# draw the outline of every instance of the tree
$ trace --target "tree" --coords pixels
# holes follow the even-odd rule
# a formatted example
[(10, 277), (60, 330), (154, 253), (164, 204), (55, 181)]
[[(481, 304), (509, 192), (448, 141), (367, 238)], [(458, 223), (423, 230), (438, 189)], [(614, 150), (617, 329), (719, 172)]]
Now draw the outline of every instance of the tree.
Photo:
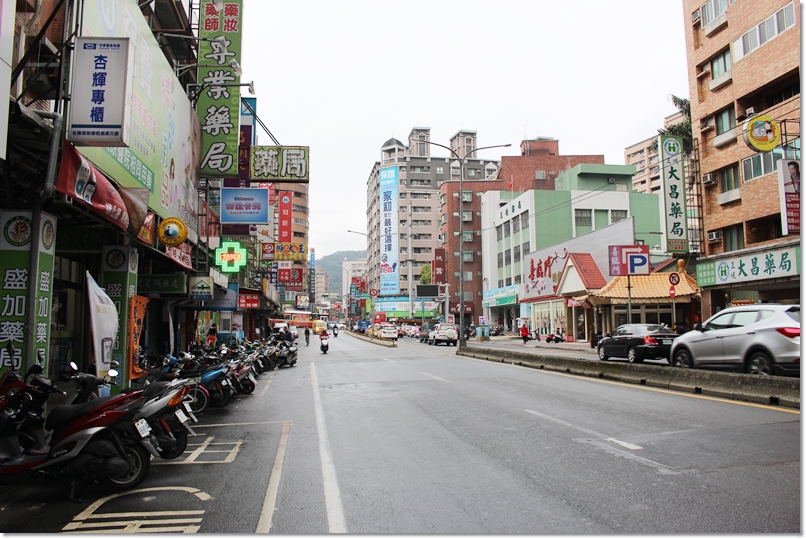
[[(684, 120), (682, 122), (672, 125), (667, 128), (658, 129), (658, 134), (663, 135), (678, 136), (682, 138), (684, 153), (689, 157), (693, 150), (693, 141), (691, 119), (691, 115), (690, 100), (671, 95), (671, 99), (676, 108), (683, 113)], [(657, 151), (657, 139), (650, 148), (650, 151)]]
[(421, 267), (420, 284), (431, 284), (432, 278), (432, 269), (430, 263), (426, 263)]

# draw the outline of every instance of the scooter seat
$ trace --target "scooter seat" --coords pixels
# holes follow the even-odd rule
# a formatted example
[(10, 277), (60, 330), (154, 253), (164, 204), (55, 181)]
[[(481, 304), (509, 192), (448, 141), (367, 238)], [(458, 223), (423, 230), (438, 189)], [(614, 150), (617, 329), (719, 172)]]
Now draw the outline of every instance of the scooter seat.
[(185, 370), (181, 371), (181, 376), (188, 378), (198, 377), (213, 371), (221, 368), (225, 363), (219, 363), (217, 364), (213, 364), (208, 366), (204, 366), (196, 369), (189, 370)]
[(116, 396), (110, 396), (106, 397), (102, 397), (91, 400), (85, 403), (60, 405), (53, 408), (48, 415), (45, 424), (45, 430), (53, 430), (56, 426), (74, 419), (90, 412), (96, 408), (101, 406), (112, 400), (119, 398)]

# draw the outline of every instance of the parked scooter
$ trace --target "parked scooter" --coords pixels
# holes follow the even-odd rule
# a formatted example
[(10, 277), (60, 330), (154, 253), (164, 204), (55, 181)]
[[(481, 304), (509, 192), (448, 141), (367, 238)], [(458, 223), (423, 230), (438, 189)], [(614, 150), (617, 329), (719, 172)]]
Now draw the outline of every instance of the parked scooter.
[[(83, 404), (61, 405), (53, 408), (46, 420), (43, 416), (45, 403), (51, 394), (63, 392), (54, 388), (50, 380), (41, 375), (42, 367), (34, 364), (23, 378), (9, 369), (0, 380), (0, 453), (2, 460), (0, 467), (0, 481), (6, 483), (20, 482), (36, 476), (46, 476), (58, 479), (69, 479), (71, 483), (70, 499), (77, 502), (76, 489), (79, 481), (103, 481), (120, 490), (132, 488), (144, 481), (150, 466), (150, 455), (159, 456), (158, 452), (147, 439), (150, 428), (145, 420), (136, 420), (134, 414), (142, 405), (144, 400), (140, 392), (93, 399)], [(48, 445), (46, 431), (52, 431)]]
[(565, 336), (561, 329), (556, 332), (557, 333), (552, 333), (546, 336), (546, 343), (558, 343), (565, 342)]
[(329, 341), (327, 332), (322, 332), (320, 335), (320, 349), (323, 353), (327, 353), (329, 348), (328, 339)]

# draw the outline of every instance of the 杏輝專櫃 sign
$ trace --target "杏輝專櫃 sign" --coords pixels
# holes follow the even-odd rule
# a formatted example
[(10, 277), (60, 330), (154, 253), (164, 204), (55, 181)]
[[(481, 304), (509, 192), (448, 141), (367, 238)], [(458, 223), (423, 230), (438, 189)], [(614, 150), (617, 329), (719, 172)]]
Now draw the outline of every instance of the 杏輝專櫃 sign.
[(201, 172), (202, 176), (238, 176), (239, 117), (240, 113), (240, 77), (236, 70), (241, 60), (241, 26), (243, 18), (243, 0), (225, 0), (220, 11), (213, 0), (202, 0), (200, 7), (199, 36), (199, 63), (203, 66), (198, 69), (199, 94), (196, 107), (201, 125), (202, 135)]
[(682, 138), (674, 136), (659, 136), (658, 143), (661, 162), (665, 228), (667, 253), (683, 253), (688, 252), (688, 228), (686, 208), (684, 159)]
[(220, 219), (222, 224), (267, 224), (269, 220), (269, 189), (237, 188), (221, 188), (221, 215)]
[(381, 242), (380, 251), (380, 295), (398, 295), (400, 291), (398, 272), (398, 223), (399, 219), (398, 212), (398, 166), (379, 169), (380, 202), (381, 206), (380, 217), (381, 233), (380, 238)]
[(129, 146), (128, 123), (131, 109), (125, 98), (131, 94), (134, 59), (134, 48), (130, 46), (130, 38), (96, 37), (77, 37), (73, 56), (73, 67), (71, 101), (66, 139), (77, 145), (84, 146)]
[(294, 147), (252, 146), (250, 158), (250, 178), (254, 180), (275, 180), (287, 183), (308, 183), (309, 175), (309, 147)]

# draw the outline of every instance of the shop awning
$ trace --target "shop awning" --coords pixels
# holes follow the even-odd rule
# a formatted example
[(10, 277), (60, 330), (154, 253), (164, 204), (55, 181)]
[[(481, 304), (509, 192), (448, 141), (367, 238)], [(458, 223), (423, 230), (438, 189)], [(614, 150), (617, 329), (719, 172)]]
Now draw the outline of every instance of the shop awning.
[[(669, 273), (656, 273), (648, 275), (634, 275), (630, 277), (632, 303), (654, 304), (671, 303)], [(627, 276), (618, 276), (605, 286), (596, 292), (589, 293), (587, 298), (589, 302), (596, 305), (611, 304), (628, 304)], [(685, 273), (679, 271), (680, 281), (675, 287), (675, 301), (679, 303), (689, 303), (694, 296), (700, 293), (696, 279)]]

